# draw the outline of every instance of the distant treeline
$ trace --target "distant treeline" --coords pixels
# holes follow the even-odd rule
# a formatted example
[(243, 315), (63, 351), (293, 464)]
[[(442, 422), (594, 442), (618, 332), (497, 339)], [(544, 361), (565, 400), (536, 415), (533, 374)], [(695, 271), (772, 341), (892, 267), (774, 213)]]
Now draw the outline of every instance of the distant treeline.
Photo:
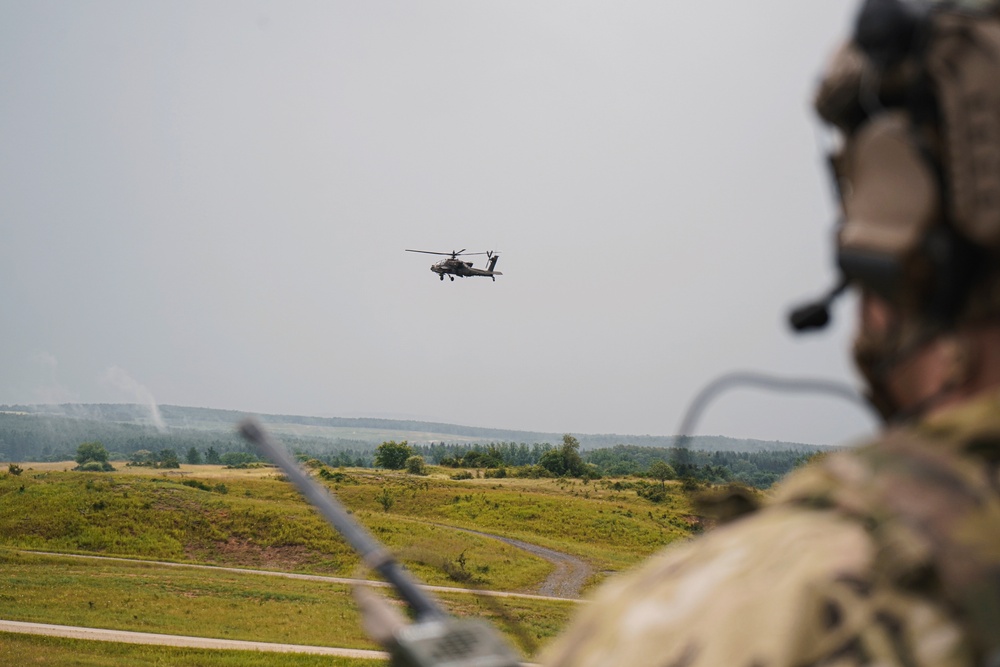
[[(257, 460), (253, 453), (232, 427), (245, 414), (240, 412), (163, 406), (161, 416), (171, 426), (161, 432), (149, 424), (149, 409), (133, 405), (88, 405), (84, 406), (4, 406), (0, 414), (0, 461), (72, 461), (81, 442), (101, 442), (113, 460), (131, 460), (136, 452), (175, 452), (181, 456), (197, 453), (205, 462), (224, 459), (227, 453), (240, 453), (240, 460)], [(717, 438), (722, 446), (717, 452), (648, 445), (645, 437), (638, 437), (636, 442), (588, 449), (580, 447), (579, 455), (588, 470), (602, 476), (648, 475), (652, 465), (659, 460), (670, 465), (676, 477), (715, 483), (734, 481), (764, 489), (820, 449), (807, 446), (781, 450), (753, 447), (744, 452), (730, 449), (741, 440), (698, 436), (700, 447)], [(487, 470), (537, 466), (544, 455), (557, 447), (547, 442), (498, 441), (481, 444), (434, 443), (410, 445), (414, 452), (431, 464)], [(281, 440), (294, 451), (336, 467), (374, 467), (376, 442), (281, 434)], [(305, 424), (304, 418), (281, 418), (268, 416), (267, 423)], [(389, 420), (356, 420), (369, 423), (389, 422), (398, 428), (400, 423)], [(61, 412), (43, 411), (43, 407), (58, 408)]]
[[(619, 444), (611, 447), (581, 452), (583, 462), (594, 466), (601, 476), (647, 475), (655, 461), (670, 464), (676, 478), (691, 478), (710, 483), (738, 482), (758, 488), (767, 488), (794, 468), (802, 464), (817, 453), (815, 449), (753, 452), (717, 451), (713, 452)], [(483, 445), (467, 445), (437, 444), (412, 446), (413, 451), (432, 464), (471, 468), (487, 468), (537, 466), (544, 454), (556, 448), (547, 442), (533, 444), (502, 442)]]
[[(82, 443), (95, 441), (103, 444), (113, 460), (129, 460), (135, 452), (143, 450), (154, 452), (169, 450), (185, 452), (193, 446), (204, 454), (211, 448), (221, 455), (230, 452), (250, 452), (248, 445), (234, 430), (225, 431), (190, 428), (174, 428), (161, 432), (148, 425), (100, 421), (32, 414), (0, 413), (0, 461), (69, 461), (75, 458), (78, 446)], [(282, 435), (282, 441), (291, 448), (302, 451), (330, 454), (332, 449), (340, 456), (337, 465), (356, 466), (370, 466), (373, 458), (373, 447), (364, 443), (350, 442), (331, 442), (327, 440)]]
[[(167, 405), (153, 406), (130, 404), (55, 404), (51, 405), (0, 405), (0, 411), (17, 412), (60, 419), (72, 419), (124, 423), (152, 428), (158, 418), (170, 429), (190, 429), (231, 432), (234, 425), (249, 414), (241, 411)], [(260, 414), (259, 418), (266, 424), (310, 427), (315, 429), (332, 428), (359, 429), (358, 440), (336, 440), (333, 444), (349, 446), (377, 446), (381, 440), (375, 439), (374, 433), (388, 431), (430, 434), (436, 441), (440, 436), (455, 435), (456, 439), (477, 442), (559, 442), (563, 434), (475, 427), (435, 422), (370, 418), (321, 417)], [(708, 451), (766, 451), (796, 449), (818, 451), (825, 448), (805, 444), (716, 436), (698, 435), (685, 440), (684, 446), (690, 449)], [(602, 434), (578, 434), (573, 434), (580, 443), (582, 451), (612, 447), (621, 443), (654, 448), (670, 447), (677, 444), (674, 436)]]

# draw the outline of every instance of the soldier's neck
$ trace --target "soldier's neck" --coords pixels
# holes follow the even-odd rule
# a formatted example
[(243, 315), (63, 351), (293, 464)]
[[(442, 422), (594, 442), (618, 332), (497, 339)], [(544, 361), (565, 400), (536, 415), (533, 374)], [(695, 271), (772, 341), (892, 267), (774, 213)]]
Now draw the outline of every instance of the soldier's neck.
[(931, 340), (892, 370), (888, 379), (889, 388), (902, 410), (929, 417), (1000, 388), (1000, 324), (968, 327)]

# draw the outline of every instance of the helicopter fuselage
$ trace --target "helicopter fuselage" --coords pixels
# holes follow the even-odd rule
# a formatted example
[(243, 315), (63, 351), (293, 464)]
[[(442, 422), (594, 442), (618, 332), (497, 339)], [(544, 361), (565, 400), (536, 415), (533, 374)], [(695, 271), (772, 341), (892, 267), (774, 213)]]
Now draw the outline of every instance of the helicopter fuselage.
[[(480, 276), (489, 277), (495, 281), (495, 277), (503, 273), (494, 270), (499, 255), (492, 251), (485, 253), (471, 253), (475, 254), (485, 254), (490, 257), (486, 269), (475, 269), (472, 262), (462, 260), (456, 256), (465, 250), (449, 253), (453, 256), (435, 263), (429, 269), (438, 275), (442, 281), (446, 275), (453, 281), (455, 276), (463, 277)], [(406, 250), (410, 252), (423, 252), (429, 254), (450, 254), (418, 250)]]

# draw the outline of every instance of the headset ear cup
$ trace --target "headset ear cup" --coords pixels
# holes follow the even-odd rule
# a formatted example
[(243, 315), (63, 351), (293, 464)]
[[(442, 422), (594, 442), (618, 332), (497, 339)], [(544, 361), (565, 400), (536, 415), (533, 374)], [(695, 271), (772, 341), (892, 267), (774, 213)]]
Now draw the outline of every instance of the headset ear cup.
[(842, 159), (844, 223), (840, 230), (838, 260), (846, 276), (857, 280), (894, 302), (910, 299), (917, 295), (903, 294), (904, 287), (909, 291), (917, 256), (927, 232), (940, 218), (940, 194), (935, 175), (913, 139), (907, 114), (901, 111), (881, 113), (861, 127), (846, 143)]

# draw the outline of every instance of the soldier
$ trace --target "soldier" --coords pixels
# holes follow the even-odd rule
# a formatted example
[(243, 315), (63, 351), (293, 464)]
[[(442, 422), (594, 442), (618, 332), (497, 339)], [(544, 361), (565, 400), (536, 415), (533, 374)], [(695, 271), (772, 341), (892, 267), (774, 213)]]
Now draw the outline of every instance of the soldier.
[[(868, 0), (860, 11), (852, 39), (839, 50), (822, 80), (816, 100), (817, 113), (840, 132), (843, 141), (832, 161), (844, 215), (837, 239), (838, 263), (846, 284), (860, 292), (860, 315), (854, 353), (873, 402), (887, 422), (876, 442), (825, 457), (786, 479), (765, 506), (735, 518), (698, 539), (666, 550), (634, 573), (609, 582), (542, 659), (547, 666), (708, 667), (905, 666), (1000, 665), (1000, 235), (1000, 13), (995, 2)], [(824, 324), (823, 309), (799, 313), (798, 326)]]

